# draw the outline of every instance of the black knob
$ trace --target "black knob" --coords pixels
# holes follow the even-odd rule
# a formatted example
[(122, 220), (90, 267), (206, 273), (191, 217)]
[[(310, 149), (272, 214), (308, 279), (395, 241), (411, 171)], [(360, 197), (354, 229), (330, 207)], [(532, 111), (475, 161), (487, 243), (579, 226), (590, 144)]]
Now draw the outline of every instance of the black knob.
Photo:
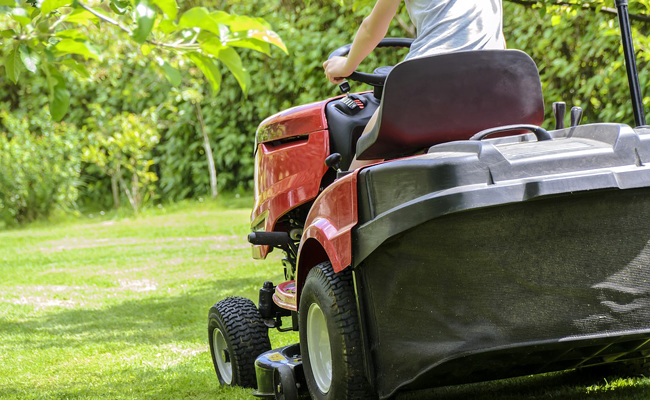
[(582, 119), (583, 113), (583, 111), (581, 107), (575, 106), (571, 109), (570, 115), (570, 119), (571, 127), (574, 127), (579, 125)]
[(343, 94), (346, 94), (350, 92), (351, 88), (349, 83), (347, 82), (349, 81), (343, 81), (340, 85), (339, 83), (339, 88)]
[(341, 163), (342, 157), (340, 153), (333, 153), (325, 159), (325, 164), (328, 168), (332, 168), (335, 169), (338, 173), (340, 170), (339, 164)]
[(552, 106), (554, 115), (555, 117), (555, 128), (556, 130), (565, 128), (564, 127), (564, 121), (566, 113), (566, 103), (564, 102), (554, 102)]

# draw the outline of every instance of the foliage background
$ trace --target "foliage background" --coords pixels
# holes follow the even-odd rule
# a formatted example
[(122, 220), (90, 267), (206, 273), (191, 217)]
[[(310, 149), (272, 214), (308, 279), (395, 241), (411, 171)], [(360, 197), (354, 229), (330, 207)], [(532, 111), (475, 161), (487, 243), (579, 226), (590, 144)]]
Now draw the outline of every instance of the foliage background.
[[(21, 137), (45, 138), (31, 143), (33, 160), (41, 160), (42, 146), (52, 147), (47, 138), (51, 131), (62, 137), (59, 141), (70, 155), (70, 171), (79, 171), (59, 180), (60, 172), (43, 169), (40, 175), (43, 181), (59, 182), (51, 202), (54, 208), (87, 210), (112, 207), (111, 181), (95, 164), (85, 161), (81, 156), (98, 128), (90, 119), (98, 107), (108, 119), (123, 113), (156, 113), (157, 143), (141, 155), (152, 162), (149, 169), (156, 177), (150, 199), (157, 203), (210, 195), (206, 158), (195, 112), (197, 102), (201, 106), (217, 169), (220, 188), (242, 192), (252, 188), (254, 132), (261, 120), (283, 109), (337, 95), (337, 90), (324, 79), (321, 64), (333, 49), (350, 42), (361, 20), (370, 11), (370, 1), (287, 0), (262, 2), (250, 0), (189, 0), (179, 3), (181, 11), (197, 6), (264, 18), (286, 43), (290, 56), (272, 48), (271, 57), (245, 49), (240, 51), (245, 66), (251, 73), (251, 84), (247, 97), (243, 94), (233, 75), (224, 73), (220, 92), (212, 92), (197, 68), (185, 65), (181, 58), (170, 58), (168, 63), (184, 71), (180, 88), (172, 87), (152, 58), (143, 55), (138, 45), (116, 28), (91, 31), (93, 42), (102, 53), (114, 55), (87, 62), (89, 78), (79, 77), (71, 71), (64, 71), (64, 78), (72, 96), (70, 110), (63, 125), (52, 122), (43, 110), (47, 105), (46, 78), (38, 73), (15, 84), (0, 72), (0, 109), (6, 112), (0, 120), (0, 135), (7, 141), (25, 141)], [(568, 106), (579, 105), (585, 109), (584, 123), (602, 121), (633, 122), (616, 16), (582, 8), (528, 2), (524, 5), (506, 1), (504, 5), (504, 29), (509, 48), (522, 49), (532, 56), (539, 66), (547, 105), (547, 125), (551, 125), (550, 102), (566, 101)], [(0, 162), (0, 202), (15, 197), (18, 185), (26, 194), (20, 196), (40, 198), (40, 185), (11, 182), (7, 177), (30, 176), (36, 172), (29, 163)], [(642, 89), (647, 87), (649, 76), (650, 42), (648, 36), (648, 23), (634, 21), (633, 25)], [(366, 70), (398, 62), (406, 53), (382, 50), (362, 64)], [(45, 215), (48, 210), (0, 212), (0, 219), (7, 225)], [(389, 36), (408, 36), (408, 16), (403, 8), (390, 30)], [(631, 13), (647, 14), (650, 0), (640, 0), (630, 3)], [(21, 145), (3, 146), (4, 157), (19, 157)], [(353, 90), (367, 90), (362, 85), (353, 83)], [(647, 110), (650, 97), (643, 98)], [(0, 19), (0, 29), (7, 22)]]

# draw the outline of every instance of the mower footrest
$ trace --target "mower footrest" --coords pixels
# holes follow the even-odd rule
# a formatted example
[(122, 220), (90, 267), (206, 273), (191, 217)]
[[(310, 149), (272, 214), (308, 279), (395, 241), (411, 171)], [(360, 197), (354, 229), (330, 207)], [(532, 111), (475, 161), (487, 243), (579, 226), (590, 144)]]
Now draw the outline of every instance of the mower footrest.
[(277, 285), (273, 296), (273, 300), (279, 307), (293, 311), (297, 311), (297, 301), (295, 281), (288, 281)]

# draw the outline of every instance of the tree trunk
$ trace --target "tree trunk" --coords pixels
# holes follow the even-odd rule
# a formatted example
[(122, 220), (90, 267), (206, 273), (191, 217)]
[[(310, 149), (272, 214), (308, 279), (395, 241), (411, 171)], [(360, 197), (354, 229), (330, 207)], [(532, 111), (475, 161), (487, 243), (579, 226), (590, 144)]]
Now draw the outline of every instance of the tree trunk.
[(131, 193), (128, 186), (124, 181), (124, 180), (121, 175), (119, 173), (118, 178), (120, 185), (124, 191), (124, 192), (136, 215), (138, 214), (138, 208), (135, 197), (135, 193)]
[(139, 209), (141, 205), (141, 195), (140, 191), (138, 187), (138, 178), (136, 168), (134, 164), (133, 168), (134, 172), (133, 171), (132, 184), (132, 194), (134, 201), (134, 205), (133, 205), (136, 216), (137, 215), (139, 211)]
[(112, 192), (113, 196), (114, 206), (115, 209), (119, 209), (120, 205), (119, 193), (118, 180), (115, 172), (114, 174), (110, 175), (111, 177), (111, 184)]
[(197, 117), (199, 121), (198, 129), (199, 129), (203, 139), (203, 145), (207, 160), (208, 164), (209, 173), (211, 190), (211, 195), (213, 199), (216, 199), (218, 195), (217, 180), (217, 174), (212, 151), (209, 139), (206, 132), (201, 108), (200, 103), (195, 103)]

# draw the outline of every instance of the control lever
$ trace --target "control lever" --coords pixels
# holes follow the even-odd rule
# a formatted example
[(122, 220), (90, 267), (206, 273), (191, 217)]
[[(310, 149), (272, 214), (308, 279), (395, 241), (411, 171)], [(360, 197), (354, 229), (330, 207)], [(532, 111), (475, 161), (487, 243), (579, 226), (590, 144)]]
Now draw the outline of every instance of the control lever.
[(285, 232), (274, 232), (256, 231), (258, 232), (253, 232), (248, 235), (248, 242), (255, 245), (264, 245), (281, 248), (290, 244), (291, 243), (289, 234)]
[(339, 83), (339, 88), (343, 94), (348, 95), (351, 89), (350, 85), (348, 81), (343, 81), (340, 85)]
[(342, 160), (342, 157), (340, 153), (333, 153), (325, 159), (325, 165), (329, 168), (333, 168), (337, 173), (341, 173), (340, 164)]
[(296, 251), (298, 250), (295, 245), (291, 240), (289, 234), (286, 232), (275, 231), (271, 232), (259, 231), (249, 233), (248, 238), (248, 242), (254, 245), (264, 245), (269, 246), (287, 251), (290, 249)]
[(571, 127), (574, 127), (579, 125), (582, 119), (583, 113), (583, 111), (581, 107), (575, 106), (571, 108), (570, 115), (570, 121)]
[(564, 121), (566, 113), (566, 102), (554, 102), (552, 106), (555, 119), (555, 130), (564, 129)]

